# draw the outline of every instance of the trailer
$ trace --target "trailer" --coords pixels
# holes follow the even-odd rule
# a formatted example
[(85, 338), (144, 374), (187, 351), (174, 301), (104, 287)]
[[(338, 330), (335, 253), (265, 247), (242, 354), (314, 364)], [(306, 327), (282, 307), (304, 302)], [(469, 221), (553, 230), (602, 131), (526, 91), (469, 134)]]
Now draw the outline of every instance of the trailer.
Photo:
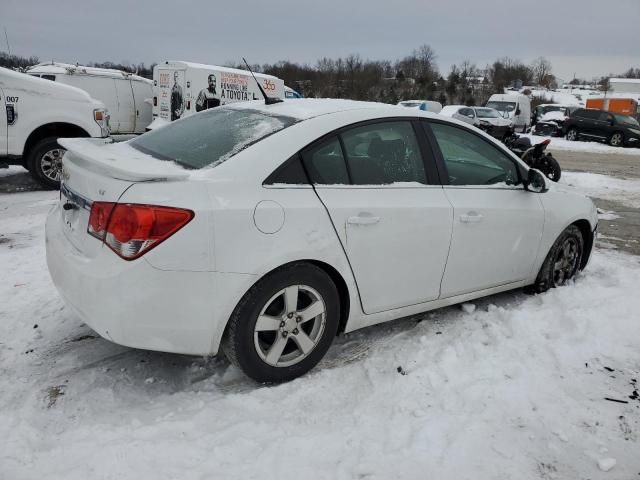
[(152, 115), (154, 120), (173, 121), (204, 110), (231, 103), (263, 99), (258, 83), (269, 97), (285, 99), (284, 81), (274, 76), (255, 73), (255, 80), (249, 71), (218, 66), (182, 61), (166, 61), (155, 66), (153, 73), (153, 104)]

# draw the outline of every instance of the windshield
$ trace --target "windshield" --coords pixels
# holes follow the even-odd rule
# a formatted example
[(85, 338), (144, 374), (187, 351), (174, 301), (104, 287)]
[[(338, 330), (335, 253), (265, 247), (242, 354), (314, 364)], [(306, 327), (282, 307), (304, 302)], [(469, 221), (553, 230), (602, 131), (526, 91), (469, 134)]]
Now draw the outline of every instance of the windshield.
[(496, 101), (491, 101), (486, 104), (486, 107), (491, 108), (503, 112), (513, 112), (516, 108), (516, 102)]
[(541, 114), (545, 114), (553, 111), (557, 111), (561, 112), (566, 113), (566, 107), (558, 106), (543, 106), (545, 107), (541, 107)]
[(491, 108), (476, 108), (476, 113), (478, 117), (483, 118), (501, 118), (501, 115), (495, 110)]
[(219, 107), (175, 122), (144, 134), (130, 142), (131, 146), (160, 160), (173, 161), (186, 168), (197, 169), (216, 166), (253, 144), (295, 123), (296, 119), (283, 116), (271, 116), (259, 111), (246, 109), (236, 110)]
[(623, 115), (615, 114), (614, 115), (615, 118), (618, 123), (630, 126), (636, 127), (640, 127), (640, 125), (636, 119), (632, 117)]

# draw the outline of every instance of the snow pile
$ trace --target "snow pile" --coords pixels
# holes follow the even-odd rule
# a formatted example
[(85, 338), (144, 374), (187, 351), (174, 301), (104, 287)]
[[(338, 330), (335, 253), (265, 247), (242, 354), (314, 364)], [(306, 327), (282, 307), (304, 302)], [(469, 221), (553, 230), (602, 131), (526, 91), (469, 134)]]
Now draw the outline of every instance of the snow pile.
[(368, 329), (338, 339), (324, 362), (309, 375), (283, 386), (265, 387), (251, 383), (221, 359), (205, 359), (127, 349), (98, 338), (65, 307), (52, 286), (45, 267), (43, 217), (57, 198), (56, 191), (0, 196), (0, 263), (3, 273), (0, 300), (0, 478), (15, 480), (39, 478), (71, 480), (93, 478), (143, 479), (264, 478), (295, 479), (392, 479), (441, 478), (603, 478), (600, 470), (610, 470), (619, 478), (635, 478), (640, 470), (638, 439), (640, 428), (636, 381), (640, 379), (639, 258), (612, 252), (597, 251), (588, 269), (571, 285), (535, 297), (517, 291)]
[(640, 208), (640, 180), (634, 179), (621, 179), (605, 175), (581, 172), (563, 171), (562, 176), (559, 183), (573, 186), (589, 196), (617, 202), (633, 208)]

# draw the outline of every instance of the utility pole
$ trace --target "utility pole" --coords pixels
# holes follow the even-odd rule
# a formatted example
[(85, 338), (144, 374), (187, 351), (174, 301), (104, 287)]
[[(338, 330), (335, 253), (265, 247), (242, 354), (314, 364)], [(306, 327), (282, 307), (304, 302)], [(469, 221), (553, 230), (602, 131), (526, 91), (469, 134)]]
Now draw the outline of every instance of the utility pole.
[(5, 40), (6, 40), (7, 48), (9, 56), (11, 56), (11, 52), (9, 43), (8, 38), (6, 26), (4, 26)]

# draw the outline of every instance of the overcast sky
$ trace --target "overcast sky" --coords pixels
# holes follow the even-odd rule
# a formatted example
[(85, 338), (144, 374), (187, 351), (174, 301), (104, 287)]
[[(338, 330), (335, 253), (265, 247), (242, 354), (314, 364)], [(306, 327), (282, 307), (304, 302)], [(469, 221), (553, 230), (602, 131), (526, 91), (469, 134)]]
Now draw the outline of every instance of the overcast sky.
[[(481, 67), (501, 56), (510, 56), (528, 62), (541, 55), (552, 61), (554, 74), (568, 81), (575, 75), (584, 78), (622, 72), (631, 67), (640, 67), (640, 0), (421, 0), (325, 0), (312, 2), (281, 0), (242, 1), (198, 0), (169, 1), (121, 0), (2, 0), (0, 25), (6, 26), (12, 53), (71, 63), (95, 61), (157, 62), (168, 59), (220, 64), (246, 56), (251, 64), (287, 60), (314, 64), (318, 58), (344, 56), (355, 52), (368, 59), (398, 59), (422, 44), (430, 44), (437, 53), (437, 64), (445, 76), (451, 65), (467, 59)], [(4, 39), (0, 35), (0, 50), (6, 50)]]

